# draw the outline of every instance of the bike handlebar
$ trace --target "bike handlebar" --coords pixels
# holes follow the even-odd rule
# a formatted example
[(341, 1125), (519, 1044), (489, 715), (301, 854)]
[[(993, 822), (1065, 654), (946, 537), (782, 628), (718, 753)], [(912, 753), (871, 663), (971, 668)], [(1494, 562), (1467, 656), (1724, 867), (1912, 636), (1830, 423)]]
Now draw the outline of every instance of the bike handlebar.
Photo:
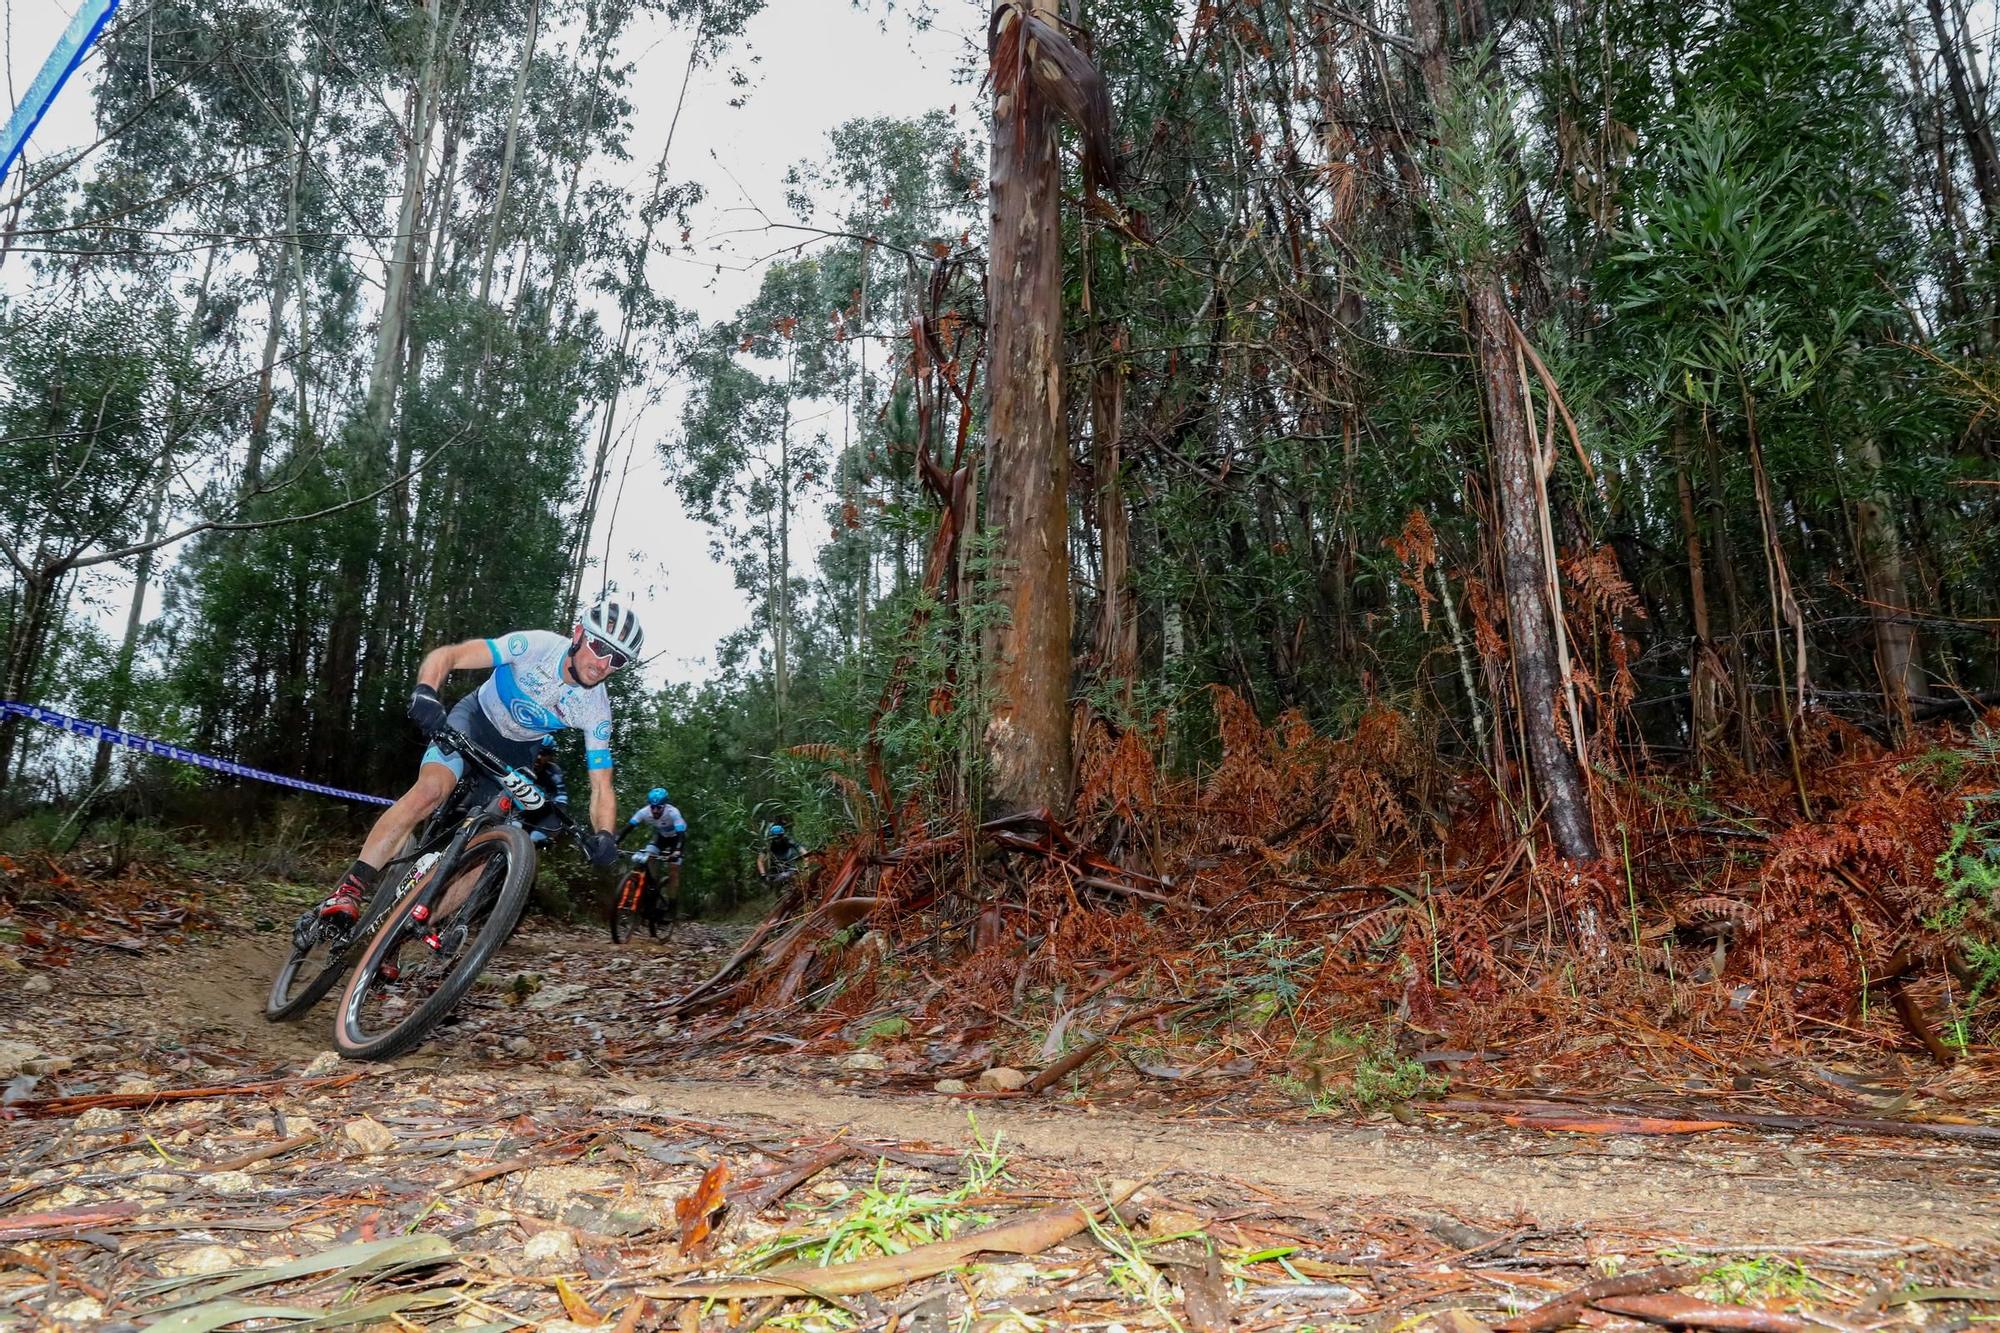
[[(457, 730), (447, 727), (436, 732), (432, 739), (443, 748), (458, 752), (496, 780), (514, 774), (529, 782), (534, 782), (533, 775), (513, 767)], [(584, 828), (561, 806), (550, 798), (539, 810), (532, 812), (538, 816), (553, 814), (561, 825), (561, 831), (571, 834), (582, 847)]]

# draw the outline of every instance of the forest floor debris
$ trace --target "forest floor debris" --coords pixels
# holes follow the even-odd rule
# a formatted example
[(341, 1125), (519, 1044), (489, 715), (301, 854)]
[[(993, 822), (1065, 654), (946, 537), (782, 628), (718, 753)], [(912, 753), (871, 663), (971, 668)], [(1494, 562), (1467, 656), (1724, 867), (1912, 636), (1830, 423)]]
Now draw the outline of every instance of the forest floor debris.
[[(254, 1318), (327, 1327), (946, 1329), (1401, 1329), (1477, 1333), (1573, 1292), (1563, 1323), (1753, 1329), (1951, 1327), (2000, 1311), (2000, 1159), (1985, 1145), (1891, 1138), (1851, 1124), (1662, 1133), (1645, 1121), (1536, 1125), (1573, 1102), (1546, 1097), (1516, 1124), (1441, 1100), (1318, 1114), (1272, 1092), (1264, 1068), (1163, 1079), (1127, 1048), (1045, 1096), (934, 1092), (941, 1069), (979, 1075), (1015, 1049), (1039, 1058), (1043, 1032), (976, 1051), (891, 1025), (858, 1047), (885, 1058), (850, 1066), (856, 1042), (790, 1041), (757, 1026), (703, 1041), (662, 1014), (740, 943), (743, 931), (691, 925), (671, 942), (613, 946), (599, 930), (530, 924), (438, 1039), (398, 1066), (352, 1066), (321, 1060), (327, 1013), (275, 1028), (258, 1013), (285, 914), (260, 893), (211, 899), (206, 931), (161, 923), (134, 949), (21, 949), (0, 993), (0, 1040), (71, 1058), (66, 1068), (14, 1075), (0, 1138), (0, 1319), (32, 1327), (205, 1329)], [(1991, 1071), (1974, 1059), (1945, 1075), (1913, 1060), (1904, 1072), (1952, 1080), (1970, 1110)], [(1671, 1288), (1590, 1283), (1672, 1267)], [(1756, 1086), (1804, 1102), (1799, 1080), (1767, 1077)], [(561, 1004), (524, 1003), (572, 985)], [(1458, 1064), (1451, 1091), (1473, 1090)]]

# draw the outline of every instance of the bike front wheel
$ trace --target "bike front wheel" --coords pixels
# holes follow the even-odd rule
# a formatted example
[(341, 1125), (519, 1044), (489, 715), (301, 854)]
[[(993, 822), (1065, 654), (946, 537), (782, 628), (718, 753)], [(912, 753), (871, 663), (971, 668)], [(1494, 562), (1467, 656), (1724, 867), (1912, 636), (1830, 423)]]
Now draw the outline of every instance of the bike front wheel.
[(412, 1050), (454, 1008), (510, 934), (526, 906), (537, 866), (533, 844), (527, 832), (511, 825), (490, 829), (471, 839), (455, 862), (432, 873), (448, 876), (444, 893), (434, 896), (427, 920), (416, 915), (426, 882), (412, 883), (390, 909), (349, 977), (335, 1024), (335, 1045), (347, 1058), (385, 1060)]

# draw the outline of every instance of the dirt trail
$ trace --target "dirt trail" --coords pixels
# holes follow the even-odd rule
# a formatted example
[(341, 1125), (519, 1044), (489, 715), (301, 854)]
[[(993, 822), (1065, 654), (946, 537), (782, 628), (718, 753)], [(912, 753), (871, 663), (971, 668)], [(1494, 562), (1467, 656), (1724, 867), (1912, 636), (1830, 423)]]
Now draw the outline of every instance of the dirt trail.
[[(632, 1069), (553, 1076), (537, 1063), (496, 1067), (463, 1035), (448, 1031), (403, 1066), (498, 1073), (523, 1090), (597, 1078), (608, 1092), (642, 1092), (691, 1117), (733, 1120), (756, 1117), (795, 1132), (850, 1127), (869, 1138), (968, 1145), (968, 1111), (1020, 1153), (1108, 1175), (1157, 1178), (1173, 1173), (1232, 1178), (1306, 1216), (1318, 1209), (1430, 1210), (1501, 1226), (1659, 1228), (1717, 1245), (1844, 1243), (1858, 1250), (1919, 1239), (1961, 1248), (2000, 1250), (2000, 1153), (1920, 1141), (1720, 1134), (1675, 1138), (1543, 1134), (1433, 1117), (1418, 1125), (1324, 1121), (1279, 1125), (1175, 1118), (1125, 1109), (960, 1100), (936, 1094), (876, 1092), (842, 1086), (837, 1063), (782, 1055), (745, 1061), (743, 1077), (730, 1080), (656, 1079)], [(283, 948), (277, 934), (239, 934), (196, 946), (179, 965), (148, 967), (158, 1031), (239, 1047), (271, 1060), (302, 1064), (328, 1045), (329, 1004), (298, 1025), (271, 1025), (261, 1018), (261, 996)], [(591, 933), (525, 932), (496, 965), (503, 969), (542, 968), (559, 977), (566, 954), (609, 948)], [(507, 1031), (549, 1044), (572, 1034), (584, 1020), (564, 1006), (540, 1012), (506, 1010)], [(670, 948), (642, 941), (622, 956), (633, 989), (650, 989), (673, 956)]]

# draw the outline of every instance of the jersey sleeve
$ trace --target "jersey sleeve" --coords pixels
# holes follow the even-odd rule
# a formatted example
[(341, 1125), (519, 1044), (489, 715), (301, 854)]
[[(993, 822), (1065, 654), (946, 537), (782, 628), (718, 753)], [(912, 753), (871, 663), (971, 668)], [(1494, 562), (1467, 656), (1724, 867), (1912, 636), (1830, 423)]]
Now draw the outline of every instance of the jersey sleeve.
[(492, 666), (498, 667), (517, 662), (533, 649), (536, 636), (534, 632), (517, 630), (485, 641), (492, 658)]
[(608, 698), (600, 685), (592, 692), (586, 713), (579, 725), (585, 736), (585, 757), (586, 769), (591, 771), (611, 769), (614, 765), (611, 749), (612, 724)]

